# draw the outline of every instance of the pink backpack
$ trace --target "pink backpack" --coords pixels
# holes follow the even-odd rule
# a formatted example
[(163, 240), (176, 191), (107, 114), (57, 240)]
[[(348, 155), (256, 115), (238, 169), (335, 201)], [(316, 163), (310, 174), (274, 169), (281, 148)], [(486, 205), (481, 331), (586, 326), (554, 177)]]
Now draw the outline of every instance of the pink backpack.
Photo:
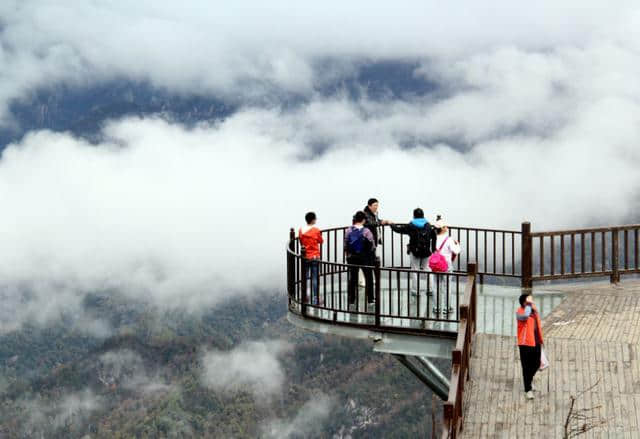
[(428, 264), (430, 268), (433, 272), (447, 272), (449, 267), (446, 259), (440, 252), (449, 238), (448, 236), (443, 242), (439, 248), (429, 257)]

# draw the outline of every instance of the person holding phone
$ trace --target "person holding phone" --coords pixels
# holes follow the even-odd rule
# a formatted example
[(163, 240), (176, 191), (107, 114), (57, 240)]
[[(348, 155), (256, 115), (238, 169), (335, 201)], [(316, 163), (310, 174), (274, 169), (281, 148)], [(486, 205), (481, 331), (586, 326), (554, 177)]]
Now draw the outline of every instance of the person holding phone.
[(520, 358), (523, 374), (525, 397), (530, 400), (535, 398), (533, 392), (535, 389), (532, 383), (533, 379), (541, 364), (541, 351), (543, 343), (542, 329), (539, 314), (530, 293), (524, 293), (519, 298), (520, 306), (516, 312), (517, 326), (517, 338), (520, 354)]

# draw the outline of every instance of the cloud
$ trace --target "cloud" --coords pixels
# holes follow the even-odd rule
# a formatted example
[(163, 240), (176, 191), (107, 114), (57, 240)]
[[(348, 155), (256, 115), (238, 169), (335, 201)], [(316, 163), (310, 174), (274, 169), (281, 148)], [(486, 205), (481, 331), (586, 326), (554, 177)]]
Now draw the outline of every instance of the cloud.
[(127, 349), (115, 351), (110, 351), (100, 356), (100, 368), (98, 374), (98, 378), (105, 387), (110, 388), (115, 386), (122, 387), (144, 394), (147, 394), (171, 390), (172, 386), (168, 385), (159, 375), (157, 372), (152, 373), (146, 368), (141, 356), (135, 352)]
[(289, 419), (275, 419), (263, 424), (261, 437), (284, 439), (292, 437), (307, 437), (316, 432), (321, 430), (323, 424), (327, 419), (335, 403), (335, 400), (325, 395), (320, 395), (313, 399), (309, 400), (304, 404), (293, 418)]
[(24, 406), (24, 413), (28, 414), (28, 419), (23, 426), (24, 432), (27, 436), (37, 436), (53, 431), (70, 423), (77, 423), (80, 419), (84, 419), (93, 412), (102, 408), (104, 403), (102, 398), (89, 390), (67, 394), (53, 401), (44, 400), (39, 398), (25, 400), (20, 403)]
[[(75, 71), (103, 69), (101, 75), (144, 76), (172, 90), (209, 90), (264, 71), (251, 64), (278, 58), (270, 48), (282, 47), (317, 71), (315, 61), (326, 55), (344, 57), (333, 64), (338, 75), (351, 74), (350, 65), (368, 57), (419, 57), (415, 75), (438, 82), (438, 93), (422, 97), (378, 99), (309, 95), (309, 99), (293, 108), (245, 106), (225, 120), (187, 127), (157, 118), (115, 120), (105, 125), (102, 142), (94, 145), (65, 133), (32, 132), (3, 151), (0, 161), (0, 201), (6, 214), (0, 217), (0, 333), (11, 331), (28, 321), (44, 324), (81, 308), (87, 293), (119, 294), (167, 308), (204, 309), (232, 297), (256, 297), (284, 290), (284, 242), (289, 227), (299, 225), (306, 210), (316, 210), (321, 226), (344, 225), (370, 195), (381, 199), (383, 217), (404, 221), (418, 204), (431, 216), (442, 212), (451, 224), (516, 228), (526, 218), (537, 229), (637, 221), (639, 184), (640, 90), (636, 79), (640, 69), (637, 41), (621, 30), (638, 15), (625, 7), (599, 9), (600, 2), (585, 2), (569, 27), (560, 25), (564, 12), (532, 4), (527, 14), (517, 15), (512, 4), (495, 1), (498, 22), (511, 20), (506, 27), (471, 27), (463, 32), (452, 32), (473, 20), (465, 14), (451, 26), (450, 38), (426, 42), (413, 19), (384, 33), (372, 31), (398, 14), (444, 19), (453, 9), (433, 10), (433, 6), (363, 8), (352, 38), (340, 44), (328, 25), (337, 17), (353, 17), (357, 6), (350, 5), (312, 16), (284, 2), (270, 9), (207, 8), (199, 14), (159, 2), (124, 8), (116, 4), (86, 3), (74, 9), (55, 2), (5, 2), (2, 6), (2, 48), (8, 67), (1, 74), (8, 78), (18, 55), (37, 63), (64, 62), (69, 51), (78, 57), (77, 69), (61, 69), (63, 79)], [(178, 26), (172, 36), (154, 40), (170, 22)], [(420, 28), (432, 37), (443, 29), (421, 23)], [(186, 42), (201, 43), (201, 52), (184, 50)], [(412, 51), (414, 45), (424, 44), (424, 56)], [(292, 32), (300, 26), (308, 30), (295, 39)], [(265, 29), (284, 21), (269, 37)], [(105, 335), (109, 327), (86, 328)], [(304, 74), (292, 74), (309, 88)], [(10, 93), (23, 93), (19, 81)], [(538, 24), (523, 32), (523, 22)], [(0, 87), (14, 82), (2, 78)], [(207, 68), (214, 59), (219, 69)], [(294, 13), (299, 20), (283, 20)], [(451, 44), (460, 50), (444, 50)]]
[(596, 41), (626, 40), (637, 48), (639, 11), (636, 1), (617, 2), (615, 9), (603, 0), (555, 2), (549, 0), (523, 6), (506, 0), (493, 0), (479, 4), (468, 2), (405, 1), (391, 4), (359, 1), (345, 2), (329, 1), (316, 6), (287, 0), (266, 4), (256, 1), (224, 2), (194, 1), (188, 7), (167, 1), (147, 0), (131, 5), (125, 2), (84, 2), (72, 5), (54, 0), (6, 0), (0, 7), (0, 124), (10, 124), (9, 105), (13, 99), (23, 98), (38, 88), (60, 83), (82, 85), (118, 78), (147, 81), (159, 87), (187, 94), (213, 94), (233, 100), (251, 100), (276, 91), (310, 95), (315, 85), (323, 82), (325, 71), (317, 69), (318, 63), (327, 58), (338, 58), (345, 64), (359, 63), (369, 59), (403, 60), (409, 58), (444, 60), (450, 62), (473, 53), (511, 45), (529, 50), (543, 50), (564, 45), (582, 47)]
[(436, 101), (426, 98), (374, 101), (364, 98), (354, 101), (341, 97), (317, 98), (292, 110), (245, 108), (225, 120), (189, 128), (156, 118), (116, 120), (105, 126), (103, 143), (93, 145), (65, 133), (35, 132), (5, 149), (0, 160), (0, 199), (6, 214), (0, 218), (0, 293), (4, 304), (0, 330), (7, 332), (30, 320), (42, 323), (59, 317), (61, 312), (77, 309), (88, 292), (106, 292), (149, 301), (159, 306), (199, 310), (233, 297), (269, 294), (283, 289), (284, 256), (282, 251), (289, 227), (299, 225), (306, 210), (316, 210), (322, 227), (348, 224), (351, 215), (372, 195), (382, 200), (382, 216), (405, 221), (413, 207), (420, 204), (430, 216), (441, 213), (454, 224), (515, 228), (527, 218), (537, 229), (624, 222), (637, 218), (640, 154), (635, 146), (640, 135), (639, 94), (634, 71), (623, 66), (640, 64), (640, 58), (622, 47), (603, 45), (581, 50), (559, 50), (548, 53), (501, 49), (475, 55), (457, 64), (432, 68), (455, 86), (449, 95)]
[(202, 380), (204, 385), (212, 389), (226, 392), (243, 390), (251, 392), (256, 398), (261, 399), (269, 398), (280, 394), (285, 377), (279, 358), (293, 348), (286, 342), (276, 340), (270, 341), (252, 341), (244, 342), (230, 351), (207, 351), (203, 358), (203, 369)]

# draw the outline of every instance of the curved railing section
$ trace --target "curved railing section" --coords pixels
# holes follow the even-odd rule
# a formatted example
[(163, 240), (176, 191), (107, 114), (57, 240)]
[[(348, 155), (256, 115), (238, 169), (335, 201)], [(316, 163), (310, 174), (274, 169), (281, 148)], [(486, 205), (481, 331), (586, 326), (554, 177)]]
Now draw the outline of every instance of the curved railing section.
[[(343, 246), (347, 226), (322, 230), (321, 258), (318, 262), (318, 295), (314, 294), (311, 277), (307, 268), (308, 263), (301, 253), (299, 240), (292, 228), (287, 251), (287, 279), (290, 311), (306, 318), (330, 322), (341, 325), (410, 332), (455, 333), (460, 319), (460, 301), (468, 283), (467, 268), (470, 259), (476, 255), (481, 259), (482, 275), (510, 278), (520, 276), (520, 270), (515, 258), (520, 244), (518, 231), (450, 227), (450, 235), (459, 240), (462, 247), (462, 253), (454, 262), (454, 271), (449, 273), (434, 273), (411, 269), (407, 251), (408, 237), (394, 232), (387, 226), (381, 226), (379, 233), (381, 243), (378, 247), (376, 262), (374, 266), (356, 266), (347, 264)], [(368, 304), (364, 286), (359, 283), (357, 290), (355, 305), (349, 306), (348, 293), (348, 280), (351, 273), (362, 269), (373, 271), (374, 304)]]

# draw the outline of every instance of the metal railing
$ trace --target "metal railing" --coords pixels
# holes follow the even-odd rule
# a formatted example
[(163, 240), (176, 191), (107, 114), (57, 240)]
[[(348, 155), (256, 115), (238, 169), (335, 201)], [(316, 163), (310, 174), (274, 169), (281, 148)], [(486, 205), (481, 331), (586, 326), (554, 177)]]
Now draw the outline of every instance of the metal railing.
[(448, 399), (444, 404), (444, 413), (443, 438), (455, 439), (462, 429), (464, 394), (465, 383), (470, 379), (470, 362), (473, 336), (476, 332), (477, 314), (476, 269), (475, 264), (468, 264), (468, 279), (463, 301), (459, 307), (460, 319), (455, 347), (452, 352), (452, 371)]
[[(433, 273), (402, 267), (386, 267), (381, 264), (381, 258), (377, 258), (374, 265), (358, 265), (348, 264), (344, 255), (343, 246), (345, 228), (336, 228), (322, 231), (324, 243), (321, 247), (321, 259), (313, 262), (307, 260), (301, 252), (300, 243), (292, 228), (287, 251), (287, 286), (290, 311), (310, 319), (328, 321), (337, 324), (375, 329), (392, 329), (397, 331), (441, 333), (450, 335), (455, 333), (459, 315), (458, 305), (466, 283), (466, 273), (457, 272), (443, 273)], [(371, 273), (374, 304), (367, 304), (366, 290), (356, 284), (359, 271)], [(387, 259), (402, 262), (409, 257), (400, 256), (399, 246), (395, 246), (395, 251), (391, 248), (386, 248)], [(313, 263), (317, 272), (317, 296), (314, 292), (313, 279), (310, 268)], [(350, 306), (349, 280), (354, 278), (351, 293), (352, 302)]]

